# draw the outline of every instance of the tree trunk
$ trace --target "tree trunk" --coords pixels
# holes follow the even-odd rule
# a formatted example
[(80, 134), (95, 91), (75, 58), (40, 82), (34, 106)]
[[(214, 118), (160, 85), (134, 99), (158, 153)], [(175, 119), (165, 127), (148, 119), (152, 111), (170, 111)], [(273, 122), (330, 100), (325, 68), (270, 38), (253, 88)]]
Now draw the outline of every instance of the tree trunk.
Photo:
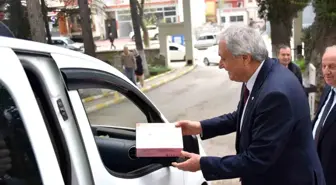
[(81, 24), (83, 41), (84, 43), (85, 53), (89, 55), (94, 57), (96, 56), (95, 51), (95, 43), (94, 43), (92, 31), (90, 18), (91, 12), (90, 12), (88, 4), (88, 0), (78, 0), (78, 3), (80, 11)]
[(47, 12), (47, 7), (45, 3), (45, 0), (41, 0), (41, 9), (42, 13), (45, 26), (46, 34), (47, 38), (47, 42), (48, 44), (52, 44), (51, 35), (48, 21)]
[(272, 54), (274, 58), (277, 57), (278, 50), (278, 46), (281, 44), (284, 44), (290, 46), (290, 40), (292, 33), (292, 18), (288, 18), (288, 20), (286, 21), (274, 22), (276, 21), (270, 21), (271, 31), (272, 50)]
[(39, 0), (28, 0), (30, 1), (26, 1), (27, 5), (28, 17), (30, 25), (30, 28), (32, 40), (39, 42), (46, 43), (46, 31), (44, 25), (43, 17), (41, 11), (41, 6)]
[(149, 72), (146, 58), (142, 42), (141, 34), (140, 29), (140, 18), (137, 10), (137, 0), (130, 0), (130, 4), (131, 14), (132, 19), (133, 27), (135, 38), (136, 49), (138, 50), (140, 56), (141, 56), (143, 63), (144, 74), (146, 77), (149, 76)]
[(141, 0), (141, 2), (140, 4), (138, 0), (137, 3), (137, 7), (139, 12), (140, 22), (141, 29), (143, 30), (143, 34), (144, 44), (146, 48), (150, 47), (150, 41), (147, 28), (144, 21), (143, 17), (144, 11), (144, 0)]

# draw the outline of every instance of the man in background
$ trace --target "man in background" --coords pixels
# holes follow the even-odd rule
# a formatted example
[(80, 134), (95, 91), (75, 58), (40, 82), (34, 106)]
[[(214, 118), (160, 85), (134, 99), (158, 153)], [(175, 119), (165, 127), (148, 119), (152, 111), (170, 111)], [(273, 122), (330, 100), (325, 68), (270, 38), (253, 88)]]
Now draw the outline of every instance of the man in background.
[(302, 83), (302, 76), (300, 68), (295, 64), (291, 61), (291, 50), (289, 46), (283, 44), (279, 46), (278, 57), (279, 62), (284, 66), (294, 73), (294, 74), (298, 79), (301, 85)]
[(136, 82), (135, 77), (136, 61), (133, 53), (130, 52), (127, 46), (124, 46), (124, 50), (121, 56), (121, 60), (122, 66), (124, 70), (126, 76), (137, 86)]

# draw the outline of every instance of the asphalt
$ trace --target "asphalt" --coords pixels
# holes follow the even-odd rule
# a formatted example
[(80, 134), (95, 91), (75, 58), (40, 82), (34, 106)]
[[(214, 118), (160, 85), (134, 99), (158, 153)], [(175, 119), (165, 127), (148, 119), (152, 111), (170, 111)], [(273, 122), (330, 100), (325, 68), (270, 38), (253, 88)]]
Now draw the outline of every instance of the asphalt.
[[(228, 112), (234, 111), (237, 105), (239, 97), (239, 91), (241, 86), (239, 83), (231, 82), (228, 78), (226, 71), (218, 69), (218, 66), (205, 66), (201, 64), (195, 69), (189, 73), (177, 79), (145, 93), (166, 117), (169, 121), (174, 122), (181, 119), (200, 120), (218, 116)], [(146, 122), (146, 118), (132, 102), (127, 100), (122, 102), (88, 114), (91, 124), (105, 124), (119, 126), (134, 127), (136, 122)], [(223, 156), (235, 153), (234, 145), (235, 137), (235, 133), (230, 135), (218, 137), (208, 140), (202, 141), (202, 145), (208, 155), (217, 156)], [(240, 184), (238, 179), (232, 180), (215, 181), (214, 185), (236, 185)]]

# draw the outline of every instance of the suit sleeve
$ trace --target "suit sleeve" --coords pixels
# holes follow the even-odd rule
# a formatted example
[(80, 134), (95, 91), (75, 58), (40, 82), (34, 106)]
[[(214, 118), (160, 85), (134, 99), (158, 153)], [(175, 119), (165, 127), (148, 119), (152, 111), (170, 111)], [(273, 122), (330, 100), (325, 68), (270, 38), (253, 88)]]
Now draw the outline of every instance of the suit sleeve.
[(293, 117), (290, 103), (287, 97), (283, 94), (275, 92), (266, 96), (257, 106), (255, 120), (253, 120), (253, 125), (251, 129), (252, 136), (251, 143), (247, 149), (240, 154), (222, 157), (202, 157), (200, 161), (201, 169), (204, 177), (208, 180), (213, 180), (224, 179), (248, 176), (256, 174), (262, 174), (275, 162), (286, 146), (287, 143), (295, 122)]
[(224, 115), (209, 119), (201, 121), (201, 125), (202, 129), (201, 138), (203, 140), (222, 135), (228, 134), (233, 132), (236, 131), (237, 116), (237, 111), (232, 112), (234, 113), (224, 114)]

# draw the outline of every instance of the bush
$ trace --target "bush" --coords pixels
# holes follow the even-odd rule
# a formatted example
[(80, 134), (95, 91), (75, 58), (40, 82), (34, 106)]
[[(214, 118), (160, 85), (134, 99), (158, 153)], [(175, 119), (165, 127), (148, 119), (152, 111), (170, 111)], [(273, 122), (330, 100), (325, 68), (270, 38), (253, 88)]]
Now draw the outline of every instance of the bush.
[(160, 75), (158, 74), (164, 73), (170, 70), (171, 69), (164, 66), (148, 66), (150, 75), (151, 76)]

